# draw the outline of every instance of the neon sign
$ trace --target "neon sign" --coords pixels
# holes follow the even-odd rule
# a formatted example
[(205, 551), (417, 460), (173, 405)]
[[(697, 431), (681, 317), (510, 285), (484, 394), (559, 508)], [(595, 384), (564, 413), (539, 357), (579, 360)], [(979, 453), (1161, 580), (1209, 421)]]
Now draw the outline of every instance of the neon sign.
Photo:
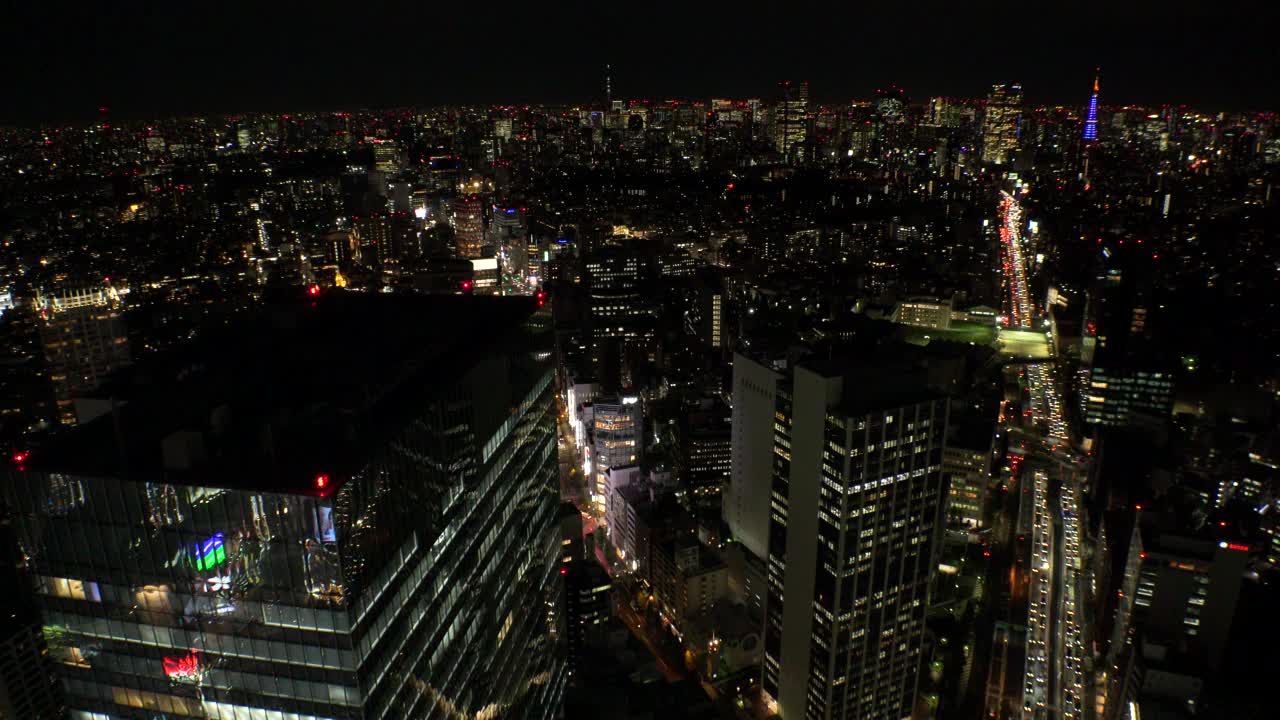
[(232, 579), (230, 575), (224, 576), (215, 576), (205, 579), (204, 584), (206, 592), (220, 592), (229, 591), (232, 586)]
[(191, 547), (194, 552), (191, 560), (196, 571), (203, 571), (211, 569), (225, 563), (227, 558), (223, 532), (218, 532), (208, 539)]
[(205, 673), (205, 669), (200, 662), (197, 650), (192, 649), (187, 656), (177, 657), (163, 657), (163, 665), (166, 676), (172, 681), (191, 683), (200, 683)]

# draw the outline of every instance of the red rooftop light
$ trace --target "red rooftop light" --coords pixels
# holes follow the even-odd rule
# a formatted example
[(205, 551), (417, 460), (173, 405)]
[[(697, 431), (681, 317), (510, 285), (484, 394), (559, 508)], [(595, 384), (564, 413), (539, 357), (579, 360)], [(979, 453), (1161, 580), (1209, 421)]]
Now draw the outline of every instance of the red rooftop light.
[(23, 463), (29, 457), (30, 453), (25, 451), (15, 451), (12, 456), (14, 463), (19, 464)]
[(330, 479), (327, 474), (320, 474), (315, 477), (314, 484), (317, 489), (324, 489), (328, 486)]
[(320, 293), (320, 289), (318, 285), (313, 284), (308, 287), (307, 291), (310, 296), (316, 296)]

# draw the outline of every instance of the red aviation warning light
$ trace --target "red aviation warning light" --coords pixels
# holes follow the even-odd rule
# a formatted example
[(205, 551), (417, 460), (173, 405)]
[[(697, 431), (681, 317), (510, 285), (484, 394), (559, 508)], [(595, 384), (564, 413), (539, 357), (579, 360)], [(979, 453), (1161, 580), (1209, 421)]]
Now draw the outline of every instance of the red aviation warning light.
[(316, 489), (322, 490), (326, 489), (329, 484), (330, 480), (329, 476), (326, 474), (320, 474), (315, 477), (314, 482)]
[(320, 286), (313, 284), (307, 287), (307, 291), (308, 295), (314, 297), (320, 295)]

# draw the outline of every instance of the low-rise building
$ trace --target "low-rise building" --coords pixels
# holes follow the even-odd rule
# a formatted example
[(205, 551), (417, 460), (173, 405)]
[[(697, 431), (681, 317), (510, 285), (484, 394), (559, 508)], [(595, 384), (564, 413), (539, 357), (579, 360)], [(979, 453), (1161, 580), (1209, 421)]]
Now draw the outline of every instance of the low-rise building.
[(895, 308), (891, 317), (892, 321), (899, 324), (909, 325), (938, 330), (950, 329), (952, 317), (952, 299), (943, 300), (930, 297), (911, 297), (899, 303)]
[(714, 603), (728, 595), (728, 568), (718, 556), (695, 539), (685, 537), (662, 542), (653, 548), (653, 581), (654, 593), (668, 621), (675, 626), (677, 635), (682, 635), (681, 628), (692, 615), (710, 610)]

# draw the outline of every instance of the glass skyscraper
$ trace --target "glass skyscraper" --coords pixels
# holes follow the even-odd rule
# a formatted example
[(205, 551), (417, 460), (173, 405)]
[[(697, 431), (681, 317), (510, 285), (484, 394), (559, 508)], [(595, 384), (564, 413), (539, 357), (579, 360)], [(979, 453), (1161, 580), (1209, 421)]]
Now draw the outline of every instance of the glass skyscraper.
[(558, 718), (563, 684), (554, 415), (549, 320), (532, 299), (330, 295), (276, 305), (229, 330), (208, 335), (197, 348), (142, 364), (114, 413), (68, 433), (64, 442), (33, 455), (5, 488), (43, 612), (46, 639), (58, 666), (72, 718), (81, 719), (180, 717), (284, 720), (410, 718)]

